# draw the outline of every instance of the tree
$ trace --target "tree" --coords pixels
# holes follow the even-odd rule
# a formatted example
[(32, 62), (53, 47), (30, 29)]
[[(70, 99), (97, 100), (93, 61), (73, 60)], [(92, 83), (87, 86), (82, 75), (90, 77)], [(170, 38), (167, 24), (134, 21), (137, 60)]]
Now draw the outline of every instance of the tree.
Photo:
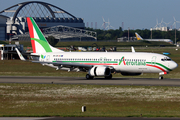
[(111, 38), (111, 34), (109, 33), (108, 32), (105, 36), (106, 40), (110, 40)]
[(47, 38), (47, 42), (48, 41), (50, 45), (54, 47), (58, 42), (59, 41), (52, 36), (50, 36)]
[[(95, 29), (91, 28), (87, 28), (85, 29), (97, 32), (97, 39), (100, 40), (116, 40), (117, 38), (124, 37), (128, 37), (128, 30), (124, 30), (123, 32), (121, 27), (118, 27), (120, 28), (115, 30), (111, 29), (109, 30)], [(152, 33), (152, 39), (170, 39), (174, 41), (175, 37), (175, 30), (169, 31), (165, 31), (153, 30)], [(142, 29), (137, 29), (135, 30), (129, 30), (129, 37), (135, 37), (135, 32), (136, 32), (140, 35), (141, 35), (142, 38), (147, 39), (151, 39), (151, 30), (147, 29), (141, 30)], [(180, 41), (180, 31), (176, 31), (176, 40), (179, 41)]]

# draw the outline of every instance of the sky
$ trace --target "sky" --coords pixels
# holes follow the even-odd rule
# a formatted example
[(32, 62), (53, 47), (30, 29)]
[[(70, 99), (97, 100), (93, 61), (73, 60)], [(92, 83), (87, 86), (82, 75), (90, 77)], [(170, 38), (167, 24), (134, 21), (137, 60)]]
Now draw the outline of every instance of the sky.
[[(93, 22), (93, 28), (95, 28), (95, 22), (97, 22), (97, 28), (99, 29), (103, 29), (102, 25), (103, 21), (102, 17), (104, 18), (107, 23), (109, 18), (110, 25), (113, 26), (113, 29), (119, 29), (119, 27), (122, 27), (122, 21), (124, 24), (124, 30), (131, 29), (147, 29), (154, 28), (156, 25), (158, 20), (159, 24), (162, 20), (167, 23), (172, 22), (167, 26), (170, 27), (175, 27), (171, 25), (173, 25), (174, 21), (173, 17), (175, 17), (176, 21), (180, 21), (180, 0), (37, 0), (35, 1), (40, 1), (52, 4), (68, 12), (77, 17), (83, 18), (84, 20), (85, 26), (87, 26), (87, 22), (89, 27), (91, 27), (91, 22)], [(1, 11), (16, 4), (23, 2), (32, 1), (30, 0), (0, 0), (0, 11)], [(176, 23), (176, 28), (180, 28), (180, 23)], [(167, 25), (163, 24), (161, 24), (165, 26)]]

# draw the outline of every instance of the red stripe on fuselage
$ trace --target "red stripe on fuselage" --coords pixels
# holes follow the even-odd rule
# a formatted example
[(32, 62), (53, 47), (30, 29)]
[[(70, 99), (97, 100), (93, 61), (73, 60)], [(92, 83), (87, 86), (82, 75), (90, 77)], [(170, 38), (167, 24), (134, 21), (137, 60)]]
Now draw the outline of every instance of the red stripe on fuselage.
[[(34, 38), (33, 25), (30, 18), (28, 16), (27, 18), (27, 22), (30, 36), (30, 38)], [(35, 41), (33, 40), (31, 40), (31, 44), (33, 49), (33, 53), (36, 53), (35, 45)]]
[(147, 64), (145, 65), (148, 66), (149, 66), (157, 68), (163, 71), (163, 72), (167, 72), (165, 70), (158, 66)]

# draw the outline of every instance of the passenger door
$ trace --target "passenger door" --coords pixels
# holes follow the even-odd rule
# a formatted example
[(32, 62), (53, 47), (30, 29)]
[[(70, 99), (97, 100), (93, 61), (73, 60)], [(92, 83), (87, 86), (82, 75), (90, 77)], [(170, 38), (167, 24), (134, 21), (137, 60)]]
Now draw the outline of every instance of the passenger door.
[(151, 65), (155, 66), (156, 64), (156, 56), (153, 56), (151, 61)]
[(50, 61), (50, 55), (47, 55), (46, 60), (46, 61)]

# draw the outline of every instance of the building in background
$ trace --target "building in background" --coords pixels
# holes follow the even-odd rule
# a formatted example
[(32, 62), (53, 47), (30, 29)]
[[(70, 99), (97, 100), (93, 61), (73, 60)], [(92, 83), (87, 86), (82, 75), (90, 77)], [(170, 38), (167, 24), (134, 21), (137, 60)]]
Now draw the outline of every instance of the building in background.
[[(58, 7), (48, 3), (37, 1), (29, 1), (31, 2), (27, 2), (19, 3), (1, 11), (0, 12), (0, 40), (10, 40), (14, 39), (19, 40), (23, 39), (27, 37), (29, 38), (28, 34), (25, 32), (29, 32), (27, 24), (26, 17), (33, 17), (36, 22), (42, 31), (43, 33), (45, 28), (47, 33), (49, 34), (44, 36), (48, 37), (49, 36), (53, 36), (57, 39), (70, 38), (68, 39), (76, 38), (80, 38), (80, 41), (81, 40), (86, 37), (88, 39), (95, 39), (96, 35), (87, 34), (85, 33), (89, 33), (87, 31), (83, 31), (85, 27), (85, 24), (83, 18), (76, 17), (68, 12)], [(49, 31), (48, 32), (46, 28), (50, 28), (56, 26), (59, 26), (53, 29), (49, 29)], [(72, 34), (71, 35), (72, 31), (77, 31)], [(61, 35), (62, 32), (63, 35)], [(60, 35), (58, 36), (59, 33)]]

